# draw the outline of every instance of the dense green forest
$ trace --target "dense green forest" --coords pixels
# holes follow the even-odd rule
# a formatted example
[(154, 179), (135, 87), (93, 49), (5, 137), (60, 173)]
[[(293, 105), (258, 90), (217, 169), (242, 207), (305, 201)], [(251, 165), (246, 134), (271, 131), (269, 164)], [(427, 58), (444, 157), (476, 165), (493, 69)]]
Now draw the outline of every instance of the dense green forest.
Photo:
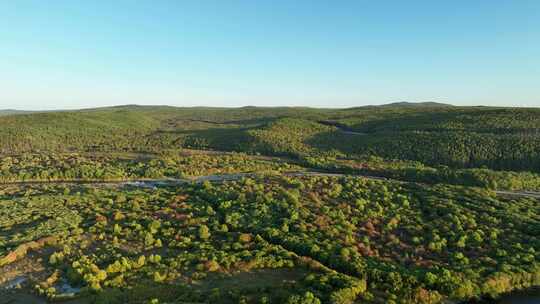
[[(0, 197), (0, 257), (0, 265), (18, 265), (18, 271), (4, 271), (4, 281), (26, 272), (33, 272), (36, 293), (58, 300), (70, 296), (62, 285), (81, 287), (80, 294), (97, 303), (138, 303), (155, 299), (167, 302), (173, 301), (243, 303), (353, 303), (356, 299), (368, 303), (436, 303), (445, 299), (467, 299), (484, 294), (493, 296), (519, 288), (540, 284), (539, 250), (540, 206), (534, 199), (514, 199), (498, 198), (483, 190), (444, 186), (430, 187), (364, 179), (323, 177), (293, 178), (275, 176), (246, 179), (218, 184), (203, 183), (180, 187), (138, 188), (129, 187), (47, 186), (4, 187)], [(42, 263), (30, 257), (46, 256)]]
[(338, 109), (286, 108), (191, 108), (128, 106), (70, 111), (31, 113), (4, 112), (0, 117), (0, 303), (28, 303), (63, 302), (75, 304), (108, 303), (204, 303), (371, 304), (456, 303), (477, 299), (492, 300), (502, 294), (540, 285), (540, 109), (461, 107), (430, 103), (418, 105), (401, 103), (393, 105)]
[(297, 157), (319, 155), (331, 155), (348, 157), (375, 156), (391, 159), (419, 161), (428, 165), (445, 165), (455, 168), (485, 167), (498, 170), (525, 171), (540, 172), (540, 109), (492, 108), (488, 107), (410, 106), (398, 106), (366, 107), (337, 110), (301, 108), (264, 108), (248, 107), (235, 109), (152, 107), (130, 106), (78, 111), (38, 113), (22, 115), (11, 115), (0, 117), (0, 151), (5, 154), (42, 151), (114, 151), (155, 152), (165, 149), (190, 148), (233, 151)]

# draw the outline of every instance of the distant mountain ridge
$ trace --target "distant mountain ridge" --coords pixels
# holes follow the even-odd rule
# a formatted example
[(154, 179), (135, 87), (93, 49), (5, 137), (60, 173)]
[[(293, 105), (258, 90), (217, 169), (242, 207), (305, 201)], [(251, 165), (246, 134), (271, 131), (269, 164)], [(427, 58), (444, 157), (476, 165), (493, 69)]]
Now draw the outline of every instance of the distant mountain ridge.
[(379, 109), (398, 108), (405, 109), (403, 108), (413, 109), (418, 108), (418, 109), (422, 108), (426, 109), (433, 108), (459, 108), (451, 104), (442, 103), (436, 102), (412, 102), (402, 101), (400, 102), (394, 102), (385, 104), (375, 105), (369, 105), (347, 108), (344, 110), (360, 110)]
[[(299, 110), (304, 109), (319, 109), (319, 108), (302, 106), (287, 106), (289, 107), (278, 106), (274, 107), (270, 106), (247, 106), (227, 108), (222, 107), (202, 106), (187, 107), (164, 105), (150, 105), (128, 104), (111, 106), (91, 108), (69, 109), (70, 110), (63, 109), (39, 111), (7, 109), (0, 109), (0, 116), (46, 112), (62, 112), (66, 111), (70, 112), (77, 111), (91, 111), (114, 110), (133, 110), (156, 109), (227, 109), (232, 110), (237, 109), (252, 110), (261, 109), (265, 110), (278, 109), (295, 109)], [(454, 105), (435, 102), (411, 102), (403, 101), (401, 102), (397, 102), (379, 105), (370, 105), (347, 108), (350, 109), (380, 107), (455, 107)], [(333, 108), (320, 108), (330, 110)]]
[[(19, 110), (9, 109), (0, 110), (0, 116), (46, 112), (61, 112), (66, 111), (70, 112), (79, 111), (91, 111), (114, 110), (148, 110), (152, 109), (156, 110), (171, 109), (202, 109), (223, 109), (233, 110), (237, 109), (250, 110), (262, 110), (283, 109), (307, 110), (311, 109), (316, 110), (340, 110), (337, 108), (321, 108), (301, 106), (287, 106), (289, 107), (278, 106), (274, 107), (270, 106), (258, 106), (226, 107), (198, 106), (185, 107), (181, 106), (161, 105), (150, 105), (128, 104), (118, 105), (92, 108), (70, 109), (68, 110), (64, 109), (40, 111)], [(429, 102), (415, 102), (402, 101), (398, 102), (376, 105), (369, 105), (359, 106), (342, 109), (341, 110), (366, 109), (371, 108), (443, 108), (458, 108), (460, 107), (451, 104), (428, 101)], [(478, 106), (482, 108), (486, 106)]]
[(16, 110), (10, 109), (6, 109), (4, 110), (0, 110), (0, 116), (14, 115), (21, 114), (26, 114), (33, 113), (33, 111)]
[(411, 102), (403, 101), (401, 102), (396, 102), (387, 104), (379, 105), (382, 107), (393, 107), (391, 106), (400, 107), (454, 107), (454, 105), (444, 103), (434, 102)]

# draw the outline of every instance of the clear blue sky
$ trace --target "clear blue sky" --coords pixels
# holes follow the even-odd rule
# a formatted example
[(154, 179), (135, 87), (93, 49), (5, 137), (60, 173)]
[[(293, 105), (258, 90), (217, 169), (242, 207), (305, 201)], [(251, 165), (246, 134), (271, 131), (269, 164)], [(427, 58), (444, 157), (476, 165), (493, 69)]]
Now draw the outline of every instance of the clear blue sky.
[(78, 108), (132, 103), (186, 106), (301, 105), (324, 107), (343, 107), (403, 101), (436, 101), (464, 105), (540, 106), (540, 0), (373, 1), (304, 0), (126, 1), (115, 0), (89, 1), (64, 0), (46, 1), (0, 1), (0, 108), (39, 109)]

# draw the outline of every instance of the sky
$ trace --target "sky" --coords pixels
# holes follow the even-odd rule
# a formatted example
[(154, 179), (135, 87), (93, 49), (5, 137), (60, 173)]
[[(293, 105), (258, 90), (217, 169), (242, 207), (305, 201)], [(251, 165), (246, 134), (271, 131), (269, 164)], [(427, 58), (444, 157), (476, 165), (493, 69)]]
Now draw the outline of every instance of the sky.
[(416, 102), (431, 101), (463, 105), (518, 106), (540, 107), (540, 0), (371, 1), (355, 0), (244, 0), (145, 1), (103, 0), (88, 1), (68, 0), (42, 1), (0, 0), (0, 109), (46, 110), (83, 108), (127, 104), (164, 104), (176, 106), (287, 106), (348, 107), (404, 101)]

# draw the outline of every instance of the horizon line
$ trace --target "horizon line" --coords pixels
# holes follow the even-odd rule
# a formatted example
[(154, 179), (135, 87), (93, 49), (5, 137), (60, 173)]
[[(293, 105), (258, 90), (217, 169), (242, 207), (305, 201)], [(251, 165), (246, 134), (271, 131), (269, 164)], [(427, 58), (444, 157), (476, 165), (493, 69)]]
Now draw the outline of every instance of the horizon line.
[(331, 107), (317, 106), (291, 105), (292, 106), (268, 106), (254, 105), (232, 106), (220, 106), (202, 105), (182, 106), (167, 104), (145, 104), (141, 103), (129, 104), (121, 104), (107, 105), (95, 107), (67, 108), (29, 110), (17, 108), (10, 108), (0, 109), (0, 112), (21, 112), (32, 113), (47, 112), (70, 111), (83, 111), (104, 109), (126, 107), (157, 107), (184, 108), (188, 109), (201, 108), (228, 109), (255, 108), (265, 108), (269, 109), (276, 108), (284, 108), (329, 109), (343, 110), (370, 107), (398, 106), (409, 107), (413, 106), (438, 107), (474, 108), (475, 107), (500, 108), (507, 108), (538, 109), (540, 107), (526, 106), (495, 106), (479, 104), (477, 105), (456, 105), (448, 103), (444, 103), (431, 101), (423, 102), (417, 102), (399, 101), (397, 102), (393, 102), (378, 104), (371, 104), (355, 106), (346, 106), (342, 107), (338, 106)]

